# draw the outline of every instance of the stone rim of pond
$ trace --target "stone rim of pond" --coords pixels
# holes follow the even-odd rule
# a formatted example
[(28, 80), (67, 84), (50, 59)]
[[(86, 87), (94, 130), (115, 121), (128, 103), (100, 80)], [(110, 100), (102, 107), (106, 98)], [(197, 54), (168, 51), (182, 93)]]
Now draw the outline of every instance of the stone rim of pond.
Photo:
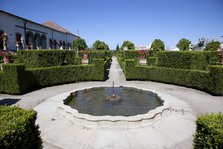
[[(77, 89), (69, 92), (63, 93), (53, 97), (49, 98), (50, 99), (54, 100), (56, 104), (57, 110), (63, 117), (72, 122), (83, 126), (89, 128), (127, 128), (125, 129), (133, 128), (142, 127), (150, 124), (155, 120), (164, 116), (170, 112), (171, 103), (169, 99), (169, 95), (151, 90), (139, 87), (129, 86), (124, 85), (123, 87), (130, 87), (143, 90), (148, 91), (155, 93), (164, 101), (162, 106), (160, 106), (152, 110), (148, 111), (148, 113), (136, 115), (134, 116), (109, 116), (111, 115), (103, 116), (95, 116), (87, 114), (79, 113), (78, 110), (74, 109), (69, 106), (64, 104), (64, 100), (70, 95), (70, 93), (81, 90), (94, 88), (99, 87), (110, 87), (112, 86), (100, 85), (102, 86), (98, 85), (97, 86), (93, 86), (82, 88)], [(117, 87), (121, 87), (119, 86), (114, 86)]]

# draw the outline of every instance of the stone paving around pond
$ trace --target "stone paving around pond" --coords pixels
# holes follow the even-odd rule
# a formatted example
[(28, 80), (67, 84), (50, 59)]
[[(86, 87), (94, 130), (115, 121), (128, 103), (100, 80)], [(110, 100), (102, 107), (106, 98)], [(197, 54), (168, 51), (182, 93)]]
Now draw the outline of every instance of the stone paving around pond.
[[(191, 148), (193, 138), (192, 136), (195, 130), (195, 120), (197, 115), (213, 112), (223, 112), (223, 97), (213, 96), (200, 91), (188, 88), (147, 81), (126, 81), (123, 73), (115, 57), (113, 59), (109, 75), (109, 80), (102, 82), (83, 82), (57, 86), (45, 88), (19, 96), (5, 95), (0, 95), (0, 99), (20, 99), (16, 104), (23, 108), (29, 109), (30, 108), (35, 109), (38, 113), (38, 115), (36, 123), (39, 124), (41, 132), (41, 136), (44, 142), (44, 148), (49, 149), (61, 148), (68, 149), (73, 148), (86, 149), (90, 148), (97, 149), (111, 148), (112, 149), (150, 148), (173, 148), (180, 149), (178, 148), (186, 149)], [(76, 89), (94, 86), (112, 86), (112, 81), (115, 81), (115, 86), (120, 86), (122, 85), (148, 89), (161, 94), (166, 98), (173, 101), (176, 110), (169, 111), (161, 116), (155, 118), (152, 122), (145, 126), (134, 128), (124, 129), (111, 127), (103, 128), (89, 128), (80, 124), (75, 123), (61, 113), (60, 112), (55, 101), (61, 94), (72, 91)]]

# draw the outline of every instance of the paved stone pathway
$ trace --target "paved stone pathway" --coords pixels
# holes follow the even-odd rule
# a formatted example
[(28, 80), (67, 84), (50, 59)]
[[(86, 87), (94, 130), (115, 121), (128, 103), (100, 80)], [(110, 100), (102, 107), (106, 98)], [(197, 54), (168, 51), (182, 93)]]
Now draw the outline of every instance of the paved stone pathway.
[[(86, 149), (91, 148), (96, 149), (109, 148), (113, 149), (120, 148), (124, 149), (139, 148), (153, 148), (186, 149), (191, 148), (193, 139), (192, 135), (195, 130), (195, 122), (196, 116), (208, 112), (223, 112), (223, 97), (216, 97), (200, 91), (188, 88), (165, 84), (147, 81), (126, 81), (123, 73), (115, 57), (113, 57), (108, 80), (104, 82), (83, 82), (63, 85), (50, 87), (45, 88), (22, 95), (18, 96), (0, 94), (0, 99), (19, 99), (21, 100), (15, 104), (26, 109), (33, 108), (38, 111), (38, 115), (36, 123), (40, 125), (41, 135), (44, 141), (44, 149), (50, 149), (61, 148), (68, 149), (73, 148)], [(133, 86), (141, 88), (145, 88), (153, 91), (166, 94), (167, 97), (175, 98), (180, 103), (177, 105), (186, 109), (185, 114), (178, 112), (173, 112), (157, 119), (149, 126), (133, 129), (124, 130), (102, 129), (90, 129), (73, 123), (59, 114), (52, 100), (53, 98), (49, 99), (49, 98), (65, 92), (69, 92), (75, 89), (101, 85), (112, 85), (112, 81), (115, 81), (115, 85), (120, 85)]]

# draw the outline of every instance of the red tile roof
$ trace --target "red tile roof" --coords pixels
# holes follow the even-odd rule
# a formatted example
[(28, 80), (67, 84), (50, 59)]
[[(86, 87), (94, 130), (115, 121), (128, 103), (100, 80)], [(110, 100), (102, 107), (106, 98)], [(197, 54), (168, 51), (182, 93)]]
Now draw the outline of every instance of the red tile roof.
[(59, 25), (51, 21), (46, 21), (48, 22), (42, 23), (42, 25), (52, 28), (61, 32), (68, 33), (72, 33)]

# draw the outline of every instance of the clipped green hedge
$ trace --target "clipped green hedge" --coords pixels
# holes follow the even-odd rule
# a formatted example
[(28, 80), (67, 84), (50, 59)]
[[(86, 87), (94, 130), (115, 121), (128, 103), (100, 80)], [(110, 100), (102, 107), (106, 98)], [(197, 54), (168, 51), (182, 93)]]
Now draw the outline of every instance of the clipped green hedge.
[(138, 50), (128, 50), (124, 51), (125, 50), (121, 51), (120, 52), (120, 56), (125, 59), (138, 59), (140, 55), (140, 54)]
[(74, 60), (76, 60), (75, 53), (75, 51), (67, 50), (21, 50), (19, 51), (18, 52), (18, 59), (20, 63), (24, 63), (26, 67), (32, 68), (45, 67), (57, 66), (68, 65), (72, 65), (78, 63)]
[(93, 65), (69, 65), (67, 66), (60, 66), (41, 68), (35, 68), (29, 69), (26, 71), (32, 76), (28, 78), (30, 83), (31, 82), (30, 86), (32, 86), (32, 88), (38, 88), (55, 85), (74, 82), (90, 80), (90, 75), (93, 70)]
[(14, 149), (18, 148), (27, 149), (41, 149), (42, 147), (42, 141), (40, 136), (40, 132), (38, 129), (38, 125), (35, 125), (35, 121), (37, 117), (37, 113), (35, 111), (31, 110), (24, 110), (20, 108), (16, 107), (0, 106), (0, 148), (3, 149)]
[(102, 50), (90, 50), (89, 57), (92, 59), (105, 58), (106, 56), (106, 51)]
[(158, 66), (161, 67), (175, 68), (184, 69), (185, 69), (204, 70), (207, 66), (208, 65), (206, 61), (205, 56), (203, 52), (179, 51), (166, 51), (162, 52), (159, 52), (158, 55)]
[(110, 58), (105, 61), (103, 60), (105, 59), (94, 59), (92, 64), (94, 65), (93, 71), (92, 72), (90, 76), (91, 80), (99, 81), (103, 81), (104, 80), (108, 77), (108, 73), (107, 69), (110, 67), (110, 63), (111, 59)]
[(21, 64), (4, 64), (3, 66), (3, 70), (4, 70), (1, 77), (2, 78), (2, 82), (1, 86), (2, 90), (1, 92), (3, 92), (11, 94), (19, 94), (23, 92), (27, 91), (29, 82), (27, 79), (29, 79), (25, 70), (25, 66)]
[(199, 51), (163, 51), (158, 53), (158, 66), (161, 67), (175, 68), (184, 69), (203, 70), (205, 70), (210, 63), (216, 63), (220, 60), (217, 52), (205, 51), (207, 52)]
[(207, 85), (208, 91), (213, 94), (219, 95), (223, 95), (223, 65), (212, 65), (208, 67), (209, 71), (210, 71), (209, 78)]
[(88, 54), (91, 62), (93, 59), (107, 59), (107, 58), (112, 56), (112, 53), (110, 51), (104, 50), (86, 50), (88, 51), (84, 50), (86, 51), (81, 51), (78, 53), (79, 57), (83, 58), (81, 57), (83, 57), (83, 53), (88, 52)]
[(198, 117), (196, 121), (196, 132), (194, 136), (193, 144), (193, 148), (196, 149), (222, 149), (223, 147), (223, 116), (221, 113), (217, 114), (213, 114), (213, 113), (211, 114), (206, 114)]
[(223, 95), (223, 66), (210, 66), (208, 67), (209, 71), (200, 70), (180, 69), (168, 68), (164, 67), (148, 66), (140, 66), (136, 65), (136, 60), (134, 59), (127, 59), (126, 61), (125, 59), (125, 64), (122, 64), (124, 69), (123, 70), (125, 74), (127, 80), (148, 80), (160, 82), (169, 83), (183, 86), (197, 89), (208, 92), (214, 95)]
[(147, 64), (151, 66), (156, 66), (157, 64), (157, 57), (148, 57), (147, 60)]
[(202, 51), (204, 54), (208, 64), (218, 64), (220, 61), (220, 57), (217, 51)]
[(34, 68), (25, 69), (25, 66), (22, 64), (7, 64), (3, 65), (3, 72), (0, 72), (0, 81), (1, 85), (0, 88), (0, 92), (12, 94), (22, 94), (26, 92), (31, 90), (49, 86), (67, 83), (71, 83), (81, 81), (85, 81), (94, 80), (101, 81), (105, 80), (108, 76), (108, 70), (107, 70), (110, 65), (111, 58), (107, 58), (105, 62), (104, 59), (94, 59), (92, 64), (88, 65), (76, 65), (56, 66), (52, 67)]
[(0, 70), (0, 93), (3, 92), (3, 76), (4, 74), (2, 73), (4, 72)]

